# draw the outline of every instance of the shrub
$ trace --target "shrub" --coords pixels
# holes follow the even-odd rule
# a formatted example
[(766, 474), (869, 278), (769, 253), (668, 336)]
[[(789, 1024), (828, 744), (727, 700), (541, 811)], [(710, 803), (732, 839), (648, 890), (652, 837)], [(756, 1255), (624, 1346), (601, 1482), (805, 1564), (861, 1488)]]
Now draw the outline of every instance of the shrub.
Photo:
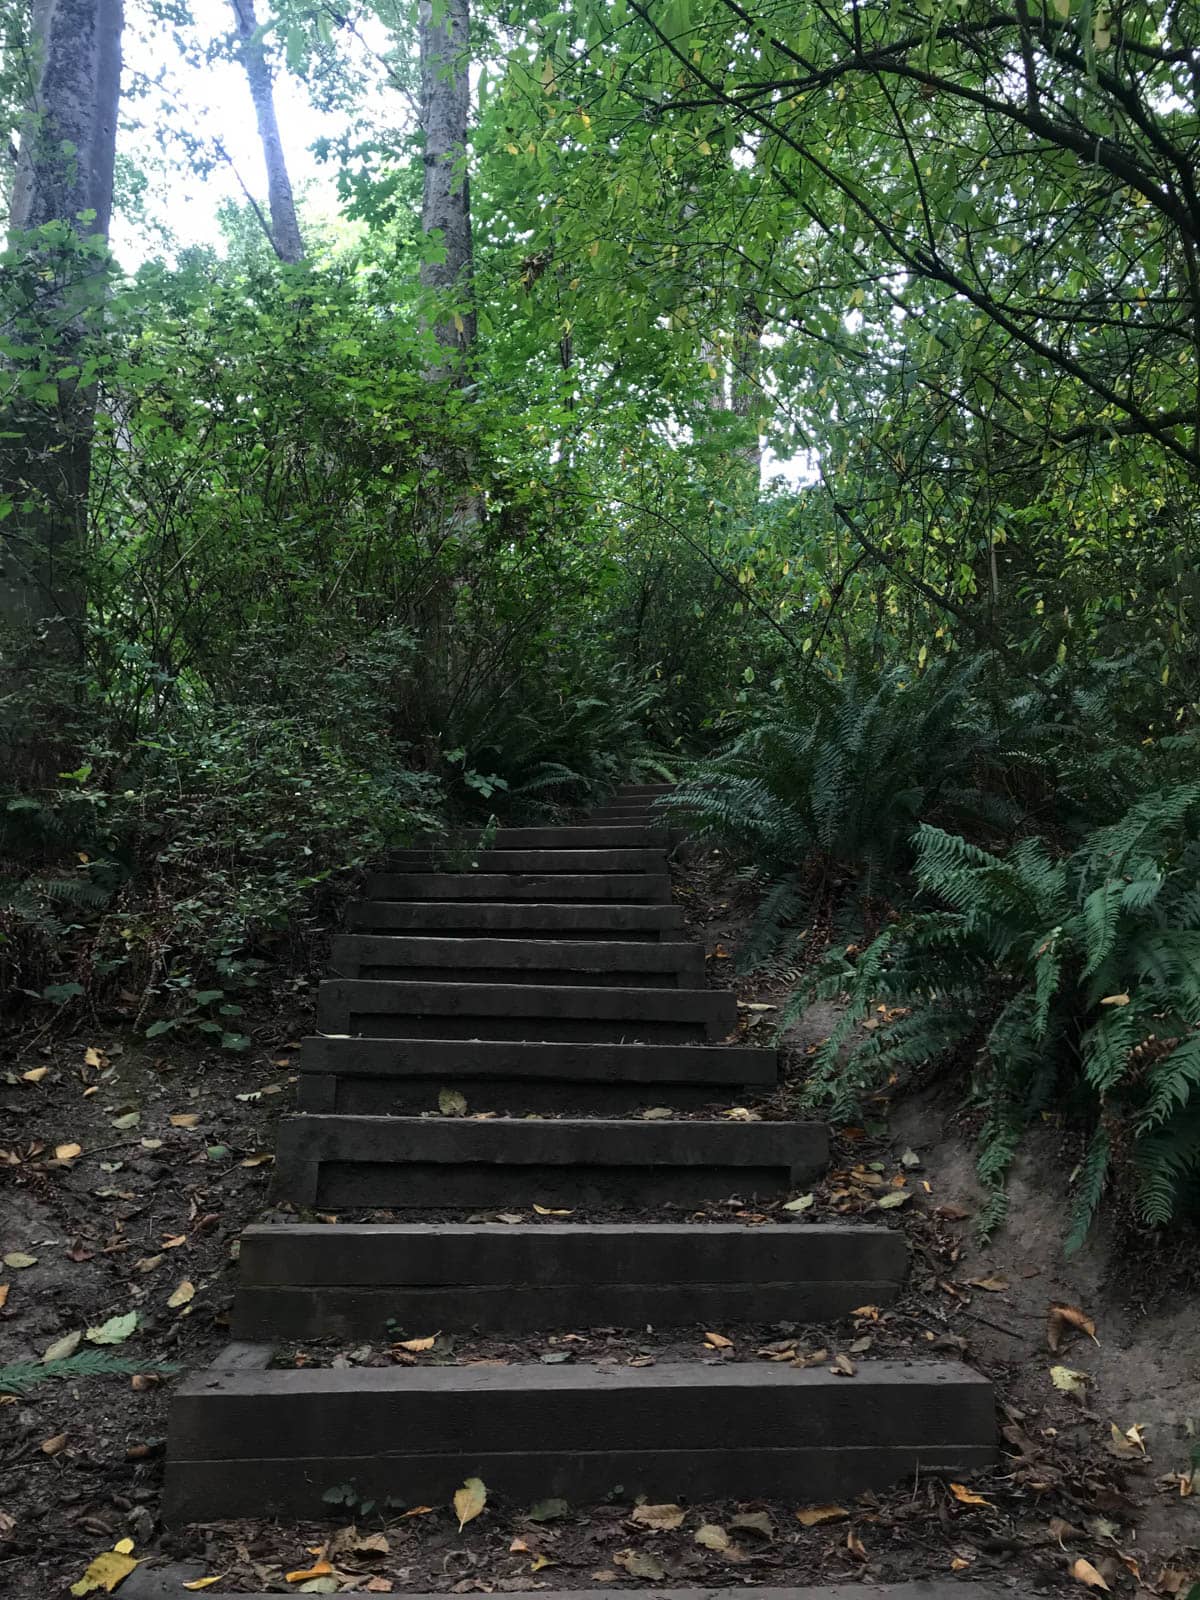
[[(1072, 853), (1058, 856), (1041, 838), (1026, 838), (1000, 857), (931, 825), (918, 829), (916, 877), (932, 909), (919, 909), (880, 935), (853, 964), (837, 957), (814, 991), (828, 998), (849, 990), (850, 1006), (815, 1060), (807, 1099), (844, 1113), (896, 1068), (978, 1050), (974, 1088), (986, 1109), (978, 1168), (993, 1197), (980, 1225), (987, 1231), (1004, 1216), (1004, 1178), (1026, 1126), (1046, 1108), (1060, 1105), (1089, 1128), (1089, 1144), (1078, 1177), (1069, 1248), (1077, 1248), (1090, 1225), (1115, 1162), (1131, 1172), (1137, 1214), (1148, 1224), (1164, 1224), (1186, 1203), (1188, 1187), (1200, 1174), (1200, 785), (1190, 783), (1144, 796), (1115, 824), (1095, 831)], [(864, 1037), (856, 1027), (866, 1007), (887, 1007), (883, 1024)]]

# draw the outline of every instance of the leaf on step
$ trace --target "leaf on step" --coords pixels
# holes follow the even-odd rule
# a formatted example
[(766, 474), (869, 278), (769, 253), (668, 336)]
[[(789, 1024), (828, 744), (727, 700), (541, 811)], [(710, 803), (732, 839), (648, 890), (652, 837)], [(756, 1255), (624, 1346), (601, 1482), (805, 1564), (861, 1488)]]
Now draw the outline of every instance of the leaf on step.
[(572, 1209), (549, 1208), (533, 1203), (533, 1209), (536, 1214), (543, 1216), (569, 1216), (574, 1214)]
[(856, 1375), (857, 1368), (847, 1355), (840, 1353), (834, 1357), (829, 1370), (835, 1375), (847, 1377), (852, 1377)]
[(719, 1333), (710, 1331), (705, 1333), (705, 1343), (712, 1348), (721, 1350), (734, 1348), (734, 1341)]
[(539, 1553), (535, 1557), (530, 1567), (530, 1572), (537, 1572), (545, 1568), (554, 1564), (550, 1557), (546, 1556), (545, 1554)]
[(683, 1508), (675, 1504), (664, 1504), (646, 1505), (635, 1506), (630, 1519), (635, 1524), (658, 1531), (671, 1531), (681, 1526), (685, 1515)]
[(22, 1080), (34, 1084), (40, 1083), (46, 1076), (50, 1070), (48, 1066), (40, 1066), (29, 1070), (21, 1074)]
[(64, 1143), (55, 1147), (55, 1159), (62, 1162), (70, 1162), (82, 1154), (82, 1146), (77, 1143)]
[(1092, 1564), (1084, 1558), (1078, 1558), (1071, 1567), (1071, 1575), (1078, 1582), (1092, 1588), (1110, 1592), (1110, 1586)]
[(769, 1512), (765, 1511), (743, 1512), (731, 1518), (731, 1527), (750, 1531), (769, 1539), (775, 1536), (775, 1526)]
[(332, 1575), (334, 1570), (331, 1564), (324, 1558), (320, 1558), (309, 1568), (295, 1570), (285, 1574), (286, 1580), (290, 1583), (297, 1584)]
[(912, 1197), (911, 1191), (899, 1189), (892, 1189), (875, 1202), (876, 1209), (890, 1210), (899, 1208), (909, 1201)]
[(810, 1192), (784, 1204), (781, 1209), (785, 1211), (797, 1213), (805, 1211), (814, 1206), (815, 1198), (814, 1194)]
[(1047, 1342), (1051, 1351), (1057, 1353), (1065, 1336), (1072, 1330), (1082, 1331), (1097, 1343), (1095, 1323), (1082, 1309), (1065, 1303), (1052, 1302), (1049, 1308), (1047, 1326)]
[(453, 1499), (454, 1509), (459, 1521), (459, 1532), (470, 1521), (474, 1520), (483, 1510), (487, 1500), (487, 1489), (482, 1480), (477, 1477), (471, 1477), (466, 1479), (462, 1487), (456, 1491)]
[(868, 1558), (866, 1549), (861, 1540), (852, 1529), (848, 1532), (846, 1544), (847, 1549), (854, 1558), (862, 1562), (866, 1562)]
[(2, 1258), (5, 1265), (14, 1270), (21, 1270), (29, 1268), (37, 1264), (38, 1258), (25, 1252), (15, 1251), (7, 1254)]
[(216, 1574), (184, 1582), (180, 1585), (185, 1591), (202, 1591), (221, 1581), (225, 1574)]
[(969, 1280), (970, 1286), (992, 1293), (1002, 1293), (1010, 1287), (1009, 1280), (1001, 1275)]
[(191, 1281), (184, 1278), (176, 1287), (168, 1298), (167, 1303), (168, 1308), (176, 1309), (186, 1305), (193, 1299), (196, 1291)]
[(834, 1504), (826, 1504), (799, 1508), (795, 1514), (796, 1520), (806, 1528), (847, 1519), (849, 1514), (845, 1508)]
[(663, 1120), (673, 1118), (674, 1114), (673, 1107), (655, 1106), (644, 1110), (641, 1114), (642, 1120)]
[(616, 1565), (622, 1568), (632, 1576), (647, 1579), (653, 1582), (661, 1582), (666, 1576), (665, 1569), (656, 1557), (649, 1552), (631, 1549), (626, 1549), (615, 1553), (612, 1559)]
[(468, 1104), (464, 1095), (458, 1090), (444, 1088), (439, 1091), (438, 1098), (438, 1105), (439, 1111), (443, 1116), (454, 1117), (461, 1117), (467, 1114)]
[(708, 1549), (720, 1552), (724, 1552), (730, 1548), (731, 1541), (725, 1529), (715, 1524), (705, 1523), (698, 1528), (694, 1535), (694, 1542)]
[(906, 1169), (911, 1170), (919, 1168), (922, 1164), (922, 1159), (912, 1148), (906, 1148), (902, 1153), (900, 1157), (900, 1164)]
[(101, 1591), (111, 1594), (140, 1563), (132, 1554), (133, 1541), (127, 1538), (119, 1541), (111, 1550), (103, 1552), (90, 1563), (82, 1578), (70, 1587), (70, 1594), (78, 1597)]
[(199, 1115), (196, 1113), (170, 1114), (169, 1121), (173, 1127), (186, 1129), (194, 1127), (199, 1120)]
[(432, 1348), (439, 1334), (435, 1334), (431, 1336), (404, 1341), (397, 1341), (395, 1348), (415, 1353), (426, 1351)]

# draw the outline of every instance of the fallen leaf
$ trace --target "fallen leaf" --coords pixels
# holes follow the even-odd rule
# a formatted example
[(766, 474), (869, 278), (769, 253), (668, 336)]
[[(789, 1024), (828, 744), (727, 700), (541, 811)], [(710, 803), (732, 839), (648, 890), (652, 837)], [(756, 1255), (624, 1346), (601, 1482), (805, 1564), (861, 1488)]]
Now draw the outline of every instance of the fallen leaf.
[(522, 1223), (525, 1219), (523, 1214), (519, 1213), (505, 1212), (497, 1213), (497, 1220), (509, 1225), (516, 1225)]
[(561, 1519), (569, 1515), (569, 1506), (567, 1500), (557, 1497), (552, 1497), (535, 1503), (527, 1514), (528, 1520), (536, 1522), (547, 1522)]
[(65, 1359), (74, 1354), (82, 1340), (83, 1336), (82, 1330), (76, 1329), (55, 1341), (47, 1348), (42, 1357), (43, 1363), (51, 1362)]
[[(1130, 1003), (1130, 995), (1124, 992), (1105, 997), (1101, 999), (1100, 1004), (1104, 1006), (1115, 1006), (1122, 1007)], [(1101, 1583), (1102, 1588), (1108, 1586)]]
[(951, 1482), (949, 1486), (950, 1492), (959, 1503), (970, 1506), (986, 1506), (991, 1503), (983, 1497), (971, 1491), (965, 1486), (959, 1483)]
[(751, 1531), (771, 1540), (775, 1534), (775, 1525), (769, 1512), (765, 1511), (739, 1513), (731, 1519), (731, 1527)]
[(48, 1066), (41, 1066), (25, 1072), (21, 1074), (22, 1080), (34, 1084), (40, 1083), (46, 1076), (50, 1069)]
[(396, 1348), (416, 1353), (426, 1351), (432, 1348), (439, 1334), (406, 1341), (397, 1341)]
[(65, 1143), (55, 1147), (55, 1159), (64, 1162), (70, 1161), (82, 1154), (82, 1146), (77, 1143)]
[(906, 1148), (902, 1153), (900, 1157), (900, 1164), (906, 1169), (911, 1170), (919, 1168), (922, 1164), (922, 1159), (912, 1148)]
[(1079, 1397), (1085, 1397), (1088, 1380), (1088, 1374), (1060, 1366), (1055, 1366), (1050, 1369), (1050, 1375), (1054, 1386), (1063, 1392)]
[(68, 1434), (64, 1432), (43, 1441), (40, 1447), (42, 1453), (48, 1456), (53, 1456), (61, 1452), (65, 1447), (68, 1441)]
[(866, 1549), (862, 1542), (852, 1529), (848, 1532), (846, 1544), (849, 1552), (858, 1560), (864, 1562), (868, 1559)]
[(4, 1307), (8, 1298), (11, 1285), (4, 1283), (0, 1285), (0, 1310)]
[(453, 1500), (454, 1508), (459, 1520), (459, 1532), (470, 1521), (475, 1519), (483, 1511), (487, 1498), (486, 1485), (478, 1477), (471, 1477), (466, 1479), (462, 1487), (455, 1492)]
[(192, 1128), (199, 1122), (199, 1113), (171, 1114), (168, 1120), (172, 1126), (179, 1128)]
[(734, 1349), (734, 1341), (717, 1332), (705, 1332), (705, 1343), (715, 1349)]
[(2, 1258), (5, 1265), (14, 1270), (21, 1270), (29, 1268), (37, 1264), (38, 1258), (25, 1252), (15, 1251), (7, 1254)]
[(526, 1541), (519, 1537), (514, 1537), (508, 1547), (509, 1553), (530, 1553), (530, 1547)]
[(454, 1117), (461, 1117), (467, 1115), (468, 1105), (466, 1098), (460, 1091), (452, 1089), (441, 1089), (438, 1095), (438, 1105), (439, 1111), (443, 1116)]
[(210, 1587), (221, 1580), (224, 1574), (219, 1574), (199, 1578), (189, 1581), (182, 1582), (181, 1586), (184, 1590), (193, 1591), (199, 1591)]
[(140, 1563), (132, 1556), (133, 1542), (129, 1539), (122, 1539), (113, 1549), (102, 1553), (91, 1562), (81, 1579), (71, 1586), (70, 1593), (78, 1597), (100, 1590), (111, 1594)]
[(786, 1203), (780, 1208), (785, 1211), (798, 1213), (808, 1210), (814, 1205), (815, 1197), (813, 1193), (808, 1193)]
[(1110, 1592), (1110, 1587), (1094, 1566), (1084, 1558), (1078, 1558), (1070, 1568), (1073, 1579), (1089, 1587)]
[(568, 1216), (573, 1214), (573, 1210), (565, 1209), (546, 1208), (534, 1202), (533, 1209), (536, 1214), (544, 1216)]
[(186, 1244), (187, 1240), (186, 1235), (181, 1234), (177, 1235), (161, 1235), (164, 1250), (165, 1249), (176, 1248)]
[(656, 1106), (645, 1109), (641, 1114), (642, 1120), (664, 1120), (672, 1118), (675, 1114), (673, 1108), (662, 1106)]
[(1047, 1341), (1051, 1351), (1057, 1353), (1064, 1337), (1069, 1330), (1082, 1331), (1097, 1343), (1095, 1323), (1082, 1309), (1064, 1303), (1052, 1302), (1049, 1308), (1047, 1326)]
[(992, 1277), (969, 1280), (971, 1286), (991, 1293), (1001, 1293), (1010, 1287), (1009, 1280), (1002, 1276), (997, 1275)]
[(431, 1506), (422, 1505), (408, 1509), (402, 1513), (402, 1517), (407, 1518), (430, 1514), (436, 1509)]
[(829, 1370), (836, 1375), (847, 1377), (852, 1377), (856, 1375), (856, 1366), (845, 1354), (839, 1353), (834, 1358)]
[(266, 1164), (273, 1163), (275, 1158), (271, 1152), (261, 1151), (244, 1158), (240, 1163), (241, 1168), (256, 1168)]
[(961, 1571), (969, 1569), (972, 1563), (970, 1560), (960, 1556), (955, 1556), (950, 1563), (950, 1569), (953, 1571)]
[(137, 1127), (141, 1120), (140, 1112), (132, 1111), (111, 1119), (111, 1126), (118, 1131), (127, 1131)]
[(891, 1210), (902, 1206), (912, 1198), (912, 1191), (896, 1189), (890, 1191), (875, 1202), (876, 1209)]
[(720, 1552), (728, 1550), (731, 1543), (729, 1536), (725, 1529), (715, 1524), (705, 1523), (698, 1528), (694, 1535), (694, 1542), (708, 1549)]
[(849, 1513), (839, 1505), (828, 1504), (799, 1508), (795, 1514), (796, 1519), (803, 1527), (811, 1527), (846, 1519)]
[(166, 1301), (168, 1308), (178, 1308), (186, 1305), (194, 1298), (195, 1292), (194, 1283), (184, 1278), (176, 1287)]
[(122, 1315), (115, 1316), (99, 1326), (89, 1327), (86, 1332), (86, 1337), (90, 1343), (105, 1346), (123, 1342), (131, 1336), (138, 1324), (138, 1312), (134, 1310)]
[(647, 1579), (653, 1582), (661, 1582), (666, 1576), (665, 1569), (655, 1556), (650, 1553), (631, 1549), (618, 1551), (612, 1558), (615, 1564), (621, 1567), (633, 1576)]
[(103, 1062), (102, 1052), (95, 1047), (88, 1047), (84, 1053), (84, 1063), (87, 1067), (98, 1069), (102, 1066)]
[(550, 1557), (540, 1553), (535, 1556), (530, 1568), (530, 1572), (536, 1572), (554, 1564)]
[(310, 1568), (294, 1570), (285, 1574), (286, 1580), (290, 1583), (299, 1583), (332, 1575), (334, 1570), (331, 1564), (323, 1558), (317, 1560)]
[(681, 1526), (685, 1515), (683, 1508), (674, 1504), (637, 1505), (632, 1512), (630, 1520), (637, 1525), (660, 1531), (668, 1531), (676, 1529)]

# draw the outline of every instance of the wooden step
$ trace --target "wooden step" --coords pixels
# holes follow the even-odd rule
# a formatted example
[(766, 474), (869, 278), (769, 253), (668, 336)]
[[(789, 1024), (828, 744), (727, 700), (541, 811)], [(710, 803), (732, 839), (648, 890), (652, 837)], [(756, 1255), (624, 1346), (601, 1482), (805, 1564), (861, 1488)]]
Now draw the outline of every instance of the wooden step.
[[(910, 1583), (890, 1584), (861, 1583), (795, 1587), (739, 1586), (732, 1588), (677, 1588), (653, 1591), (656, 1600), (668, 1594), (670, 1600), (1013, 1600), (1014, 1590), (998, 1585), (937, 1578)], [(180, 1600), (182, 1585), (207, 1574), (207, 1565), (179, 1563), (166, 1569), (140, 1566), (121, 1587), (122, 1600)], [(583, 1591), (509, 1591), (518, 1600), (579, 1600), (582, 1593), (590, 1600), (624, 1600), (637, 1589), (589, 1588)], [(252, 1594), (206, 1589), (207, 1600), (278, 1600), (277, 1594), (259, 1592)], [(404, 1600), (445, 1600), (445, 1593), (405, 1593)], [(342, 1600), (372, 1600), (366, 1590), (341, 1590)], [(694, 1520), (699, 1527), (699, 1513)]]
[(520, 984), (334, 979), (321, 982), (318, 993), (318, 1026), (323, 1033), (384, 1038), (528, 1039), (546, 1041), (676, 1043), (718, 1041), (730, 1033), (736, 1022), (736, 1001), (731, 994), (719, 991)]
[(522, 940), (513, 938), (404, 936), (382, 934), (348, 934), (334, 940), (331, 965), (335, 973), (348, 979), (389, 979), (507, 983), (566, 984), (619, 987), (702, 988), (705, 983), (704, 949), (685, 943), (663, 944), (643, 942), (564, 940)]
[(326, 1494), (340, 1484), (380, 1505), (446, 1504), (467, 1475), (481, 1477), (491, 1495), (523, 1502), (559, 1495), (571, 1504), (644, 1495), (653, 1501), (776, 1498), (821, 1501), (883, 1489), (911, 1473), (963, 1475), (992, 1464), (996, 1455), (993, 1393), (986, 1380), (956, 1363), (860, 1362), (852, 1380), (821, 1367), (802, 1369), (780, 1364), (696, 1362), (607, 1370), (581, 1365), (545, 1365), (273, 1370), (215, 1366), (186, 1379), (177, 1390), (168, 1434), (164, 1518), (172, 1522), (281, 1515), (316, 1519), (338, 1514)]
[(390, 900), (523, 901), (564, 901), (640, 903), (667, 902), (671, 899), (670, 879), (664, 872), (540, 873), (503, 874), (499, 873), (382, 872), (369, 875), (365, 883), (368, 898)]
[(464, 849), (401, 849), (389, 851), (386, 858), (389, 873), (444, 871), (459, 872), (468, 871), (489, 874), (627, 874), (643, 873), (661, 876), (666, 870), (666, 849), (661, 842), (657, 847), (631, 848), (604, 846), (597, 848), (553, 848), (521, 849), (492, 847), (476, 850)]
[(665, 849), (671, 843), (672, 831), (666, 826), (576, 824), (572, 825), (499, 828), (490, 841), (490, 847), (497, 849), (572, 849), (576, 850), (635, 849)]
[(604, 1326), (725, 1328), (737, 1322), (838, 1320), (857, 1307), (894, 1301), (907, 1272), (908, 1248), (900, 1231), (868, 1225), (437, 1224), (421, 1225), (310, 1225), (250, 1226), (242, 1235), (232, 1329), (236, 1340), (374, 1339), (423, 1336), (431, 1329), (511, 1332)]
[(735, 1195), (773, 1197), (810, 1181), (824, 1170), (828, 1157), (828, 1129), (820, 1123), (663, 1120), (413, 1118), (316, 1114), (285, 1117), (278, 1125), (274, 1197), (299, 1207), (448, 1208), (513, 1208), (536, 1203), (551, 1207), (671, 1204), (693, 1206)]
[(671, 782), (653, 782), (649, 783), (620, 785), (615, 791), (614, 798), (618, 802), (629, 799), (655, 798), (673, 793), (679, 785)]
[(469, 1110), (519, 1114), (548, 1112), (602, 1113), (612, 1116), (654, 1106), (695, 1107), (767, 1093), (777, 1084), (778, 1062), (775, 1051), (732, 1046), (559, 1043), (506, 1041), (314, 1037), (302, 1042), (297, 1106), (300, 1111), (399, 1115), (438, 1111), (442, 1090), (455, 1089), (465, 1097)]
[(643, 940), (653, 942), (679, 942), (686, 939), (681, 907), (662, 904), (461, 902), (367, 900), (351, 906), (346, 923), (352, 931), (451, 936), (473, 935), (495, 937), (527, 938)]

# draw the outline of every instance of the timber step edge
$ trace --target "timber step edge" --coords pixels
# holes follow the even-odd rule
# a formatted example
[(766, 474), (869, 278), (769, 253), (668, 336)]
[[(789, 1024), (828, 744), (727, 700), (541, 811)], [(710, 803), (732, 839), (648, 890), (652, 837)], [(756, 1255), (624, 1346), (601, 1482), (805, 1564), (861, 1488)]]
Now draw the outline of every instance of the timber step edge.
[(566, 983), (628, 987), (703, 988), (705, 984), (704, 948), (680, 941), (672, 944), (615, 941), (490, 939), (480, 936), (449, 937), (356, 933), (336, 937), (330, 958), (333, 971), (344, 978), (510, 983)]
[(595, 1326), (726, 1326), (736, 1322), (836, 1320), (863, 1305), (893, 1301), (908, 1271), (908, 1248), (902, 1232), (878, 1225), (796, 1224), (763, 1227), (740, 1224), (473, 1224), (259, 1225), (242, 1232), (232, 1331), (237, 1340), (374, 1339), (393, 1328), (401, 1337), (433, 1327), (511, 1332)]
[(466, 1475), (482, 1477), (492, 1495), (525, 1502), (556, 1495), (575, 1505), (602, 1500), (620, 1486), (621, 1497), (665, 1501), (737, 1497), (815, 1500), (882, 1490), (911, 1473), (965, 1475), (995, 1463), (997, 1438), (990, 1382), (956, 1363), (861, 1362), (852, 1380), (825, 1369), (746, 1363), (661, 1362), (651, 1369), (556, 1366), (267, 1369), (272, 1347), (264, 1346), (258, 1371), (246, 1360), (193, 1373), (177, 1389), (169, 1423), (163, 1516), (169, 1522), (255, 1516), (329, 1517), (328, 1489), (347, 1482), (358, 1497), (401, 1504), (448, 1502)]
[(607, 1111), (612, 1115), (649, 1106), (693, 1107), (770, 1090), (779, 1081), (777, 1052), (736, 1046), (561, 1043), (526, 1041), (407, 1039), (403, 1040), (313, 1036), (301, 1044), (297, 1108), (303, 1112), (402, 1114), (438, 1110), (441, 1089), (458, 1089), (472, 1110), (509, 1110), (518, 1113), (553, 1111)]
[(312, 1114), (284, 1117), (278, 1125), (273, 1197), (300, 1207), (480, 1208), (538, 1203), (548, 1206), (678, 1204), (691, 1206), (731, 1196), (774, 1196), (814, 1179), (828, 1163), (829, 1132), (823, 1123), (663, 1120), (414, 1118)]
[(440, 936), (545, 937), (676, 943), (687, 942), (682, 909), (674, 904), (645, 904), (545, 902), (408, 902), (379, 899), (361, 901), (350, 907), (346, 924), (348, 931)]
[[(1013, 1589), (986, 1583), (937, 1579), (896, 1584), (878, 1584), (873, 1582), (799, 1587), (742, 1585), (732, 1588), (683, 1588), (660, 1586), (612, 1589), (509, 1591), (514, 1600), (601, 1600), (626, 1600), (631, 1593), (639, 1593), (655, 1600), (1013, 1600)], [(122, 1600), (179, 1600), (182, 1585), (207, 1575), (208, 1567), (200, 1563), (173, 1563), (165, 1568), (138, 1567), (121, 1587)], [(277, 1600), (277, 1595), (237, 1593), (207, 1589), (208, 1600)], [(403, 1600), (446, 1600), (444, 1593), (406, 1593)], [(367, 1590), (342, 1591), (342, 1600), (370, 1600)]]
[(331, 979), (320, 982), (318, 993), (318, 1027), (322, 1033), (390, 1037), (524, 1039), (587, 1042), (716, 1042), (729, 1035), (737, 1021), (736, 1001), (731, 994), (713, 990), (606, 987), (558, 984), (407, 981), (400, 979)]
[(663, 872), (531, 872), (509, 873), (485, 872), (378, 872), (367, 876), (365, 891), (368, 898), (385, 900), (538, 901), (568, 901), (636, 903), (671, 901), (670, 878)]
[(469, 850), (415, 848), (390, 850), (385, 858), (389, 873), (443, 871), (457, 872), (466, 871), (496, 874), (539, 873), (599, 874), (662, 873), (666, 871), (666, 848), (660, 844), (656, 847), (630, 849), (613, 847), (520, 849), (488, 847), (473, 851)]

